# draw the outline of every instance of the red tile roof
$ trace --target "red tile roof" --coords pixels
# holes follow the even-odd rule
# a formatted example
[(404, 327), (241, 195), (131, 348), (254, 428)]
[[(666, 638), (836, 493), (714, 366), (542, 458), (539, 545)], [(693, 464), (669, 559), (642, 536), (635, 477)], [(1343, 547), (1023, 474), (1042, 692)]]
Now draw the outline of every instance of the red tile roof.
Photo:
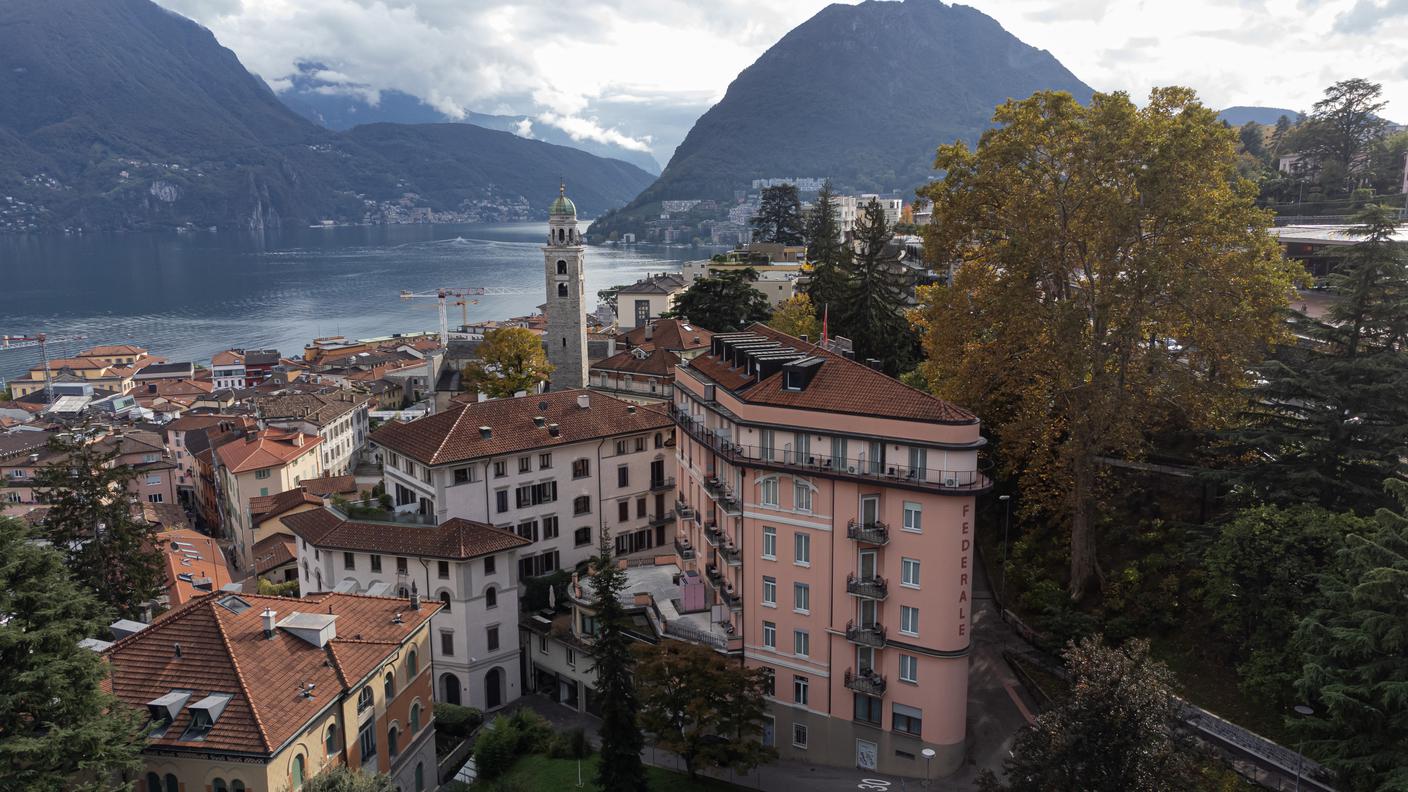
[(221, 462), (233, 473), (240, 473), (258, 469), (281, 466), (290, 463), (305, 454), (313, 452), (322, 440), (316, 435), (270, 428), (221, 445), (217, 449)]
[(665, 377), (673, 377), (675, 367), (680, 361), (680, 357), (674, 352), (664, 348), (654, 348), (642, 357), (637, 355), (634, 350), (623, 351), (596, 363), (591, 366), (592, 371), (598, 370)]
[(147, 350), (136, 345), (124, 344), (117, 345), (100, 345), (83, 350), (79, 353), (80, 357), (136, 356), (145, 355)]
[[(211, 591), (217, 591), (233, 581), (222, 550), (213, 539), (190, 529), (165, 530), (157, 534), (166, 571), (166, 587), (169, 603), (173, 608)], [(196, 581), (206, 581), (204, 590), (196, 588)]]
[[(640, 408), (619, 399), (582, 389), (482, 402), (452, 403), (445, 411), (406, 423), (388, 423), (372, 434), (373, 442), (428, 465), (444, 465), (478, 458), (571, 444), (606, 437), (667, 428), (673, 423), (660, 412)], [(583, 395), (589, 398), (589, 407), (578, 406), (578, 397)], [(559, 428), (559, 436), (551, 436), (548, 425), (556, 423)], [(482, 437), (480, 426), (489, 427), (490, 437)], [(540, 416), (544, 419), (542, 427), (537, 426), (534, 419)]]
[(267, 496), (257, 496), (250, 498), (249, 509), (253, 524), (257, 527), (260, 523), (281, 515), (301, 505), (307, 504), (319, 506), (323, 504), (323, 499), (308, 492), (301, 486), (291, 490)]
[(354, 475), (343, 475), (303, 479), (300, 486), (311, 494), (321, 497), (325, 496), (354, 494), (358, 493), (358, 486)]
[(678, 352), (709, 347), (713, 332), (677, 319), (657, 319), (650, 322), (650, 339), (646, 338), (646, 326), (638, 327), (619, 336), (618, 340), (624, 341), (630, 347), (662, 348)]
[[(200, 740), (182, 739), (191, 719), (189, 706), (183, 708), (163, 733), (147, 738), (153, 747), (199, 751), (226, 751), (270, 756), (371, 671), (397, 654), (403, 645), (440, 607), (439, 603), (424, 602), (419, 610), (412, 610), (407, 600), (342, 594), (330, 594), (294, 599), (214, 592), (167, 613), (148, 628), (117, 642), (102, 653), (109, 662), (111, 690), (122, 702), (145, 711), (147, 703), (176, 690), (191, 690), (188, 706), (213, 693), (233, 696), (211, 730)], [(334, 615), (337, 636), (322, 648), (279, 628), (271, 639), (263, 635), (261, 611), (272, 608), (280, 619), (295, 612)], [(312, 698), (299, 693), (308, 684), (314, 685)]]
[(979, 422), (974, 413), (904, 384), (867, 366), (780, 332), (761, 324), (754, 324), (745, 331), (779, 343), (824, 361), (803, 390), (789, 390), (783, 387), (783, 372), (778, 372), (757, 383), (752, 375), (730, 367), (728, 360), (718, 360), (710, 351), (683, 364), (733, 393), (745, 402), (773, 406), (948, 424), (971, 424)]
[(227, 350), (215, 354), (212, 358), (212, 366), (225, 366), (244, 363), (244, 358), (242, 354), (232, 350)]
[(346, 520), (338, 514), (325, 509), (307, 511), (287, 516), (283, 523), (309, 544), (322, 548), (391, 554), (410, 555), (462, 560), (529, 545), (530, 541), (510, 532), (486, 524), (455, 518), (436, 526)]
[(256, 575), (261, 575), (296, 560), (296, 547), (294, 538), (286, 533), (277, 533), (266, 537), (255, 543), (252, 549), (253, 566)]

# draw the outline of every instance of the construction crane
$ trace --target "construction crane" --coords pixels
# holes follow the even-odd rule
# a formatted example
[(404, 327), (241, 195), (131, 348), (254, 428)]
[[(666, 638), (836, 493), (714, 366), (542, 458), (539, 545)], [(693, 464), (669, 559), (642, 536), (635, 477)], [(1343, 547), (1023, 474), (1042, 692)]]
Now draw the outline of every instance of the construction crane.
[(467, 325), (467, 304), (472, 303), (477, 304), (478, 300), (465, 300), (472, 297), (539, 293), (537, 289), (518, 287), (444, 287), (431, 292), (416, 293), (409, 290), (401, 290), (400, 295), (401, 300), (426, 299), (434, 299), (438, 300), (440, 341), (442, 349), (448, 349), (449, 331), (448, 326), (447, 307), (451, 298), (455, 299), (454, 304), (463, 307), (464, 324)]
[(33, 336), (15, 335), (0, 335), (0, 351), (37, 347), (40, 349), (45, 371), (45, 391), (48, 404), (52, 406), (55, 400), (52, 384), (52, 375), (47, 347), (48, 342), (72, 342), (86, 340), (88, 336), (82, 335), (58, 336), (49, 336), (43, 332)]

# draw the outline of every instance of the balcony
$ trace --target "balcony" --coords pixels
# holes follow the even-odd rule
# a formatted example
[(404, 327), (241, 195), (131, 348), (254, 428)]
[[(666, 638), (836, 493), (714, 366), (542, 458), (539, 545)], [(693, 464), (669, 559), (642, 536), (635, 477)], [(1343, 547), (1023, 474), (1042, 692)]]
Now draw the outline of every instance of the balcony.
[(879, 697), (883, 696), (886, 689), (886, 678), (872, 669), (863, 669), (858, 673), (854, 673), (851, 669), (847, 669), (844, 675), (844, 684), (848, 689), (871, 696)]
[(704, 531), (706, 540), (711, 547), (717, 548), (722, 546), (724, 542), (724, 535), (722, 531), (716, 523), (711, 522), (704, 525)]
[(736, 610), (741, 611), (743, 607), (742, 600), (735, 594), (731, 583), (724, 583), (718, 590), (721, 598), (726, 605), (732, 610)]
[(741, 551), (735, 545), (730, 542), (726, 542), (719, 550), (720, 555), (728, 566), (741, 566)]
[(888, 544), (889, 540), (889, 528), (885, 523), (878, 521), (863, 522), (852, 519), (847, 524), (847, 537), (858, 542), (880, 546)]
[(669, 413), (679, 428), (696, 441), (711, 449), (726, 461), (741, 465), (865, 482), (876, 482), (886, 485), (951, 494), (977, 494), (991, 490), (991, 481), (980, 469), (962, 470), (945, 470), (912, 468), (882, 460), (859, 458), (835, 458), (828, 455), (770, 449), (736, 443), (719, 436), (672, 404)]
[(856, 625), (853, 620), (846, 625), (845, 634), (847, 640), (860, 645), (881, 648), (885, 645), (886, 633), (884, 626), (878, 624)]
[(706, 479), (704, 486), (706, 492), (725, 513), (736, 516), (742, 514), (741, 502), (734, 496), (730, 488), (716, 477), (711, 476)]
[(673, 511), (667, 511), (663, 514), (650, 516), (647, 523), (649, 527), (653, 528), (667, 525), (675, 520)]
[(706, 575), (710, 581), (716, 584), (721, 584), (723, 580), (722, 570), (714, 563), (710, 563), (706, 565)]
[(695, 550), (686, 538), (678, 537), (674, 540), (674, 544), (677, 554), (681, 560), (691, 560), (695, 558)]
[(859, 577), (853, 573), (848, 575), (846, 583), (846, 590), (848, 594), (863, 598), (878, 600), (885, 600), (888, 593), (887, 582), (884, 578), (879, 576)]
[(650, 483), (650, 491), (660, 491), (671, 490), (675, 488), (675, 478), (671, 476), (657, 479), (652, 479)]
[(687, 520), (691, 520), (695, 518), (696, 514), (696, 510), (686, 502), (682, 500), (678, 500), (675, 507), (675, 513), (680, 519)]

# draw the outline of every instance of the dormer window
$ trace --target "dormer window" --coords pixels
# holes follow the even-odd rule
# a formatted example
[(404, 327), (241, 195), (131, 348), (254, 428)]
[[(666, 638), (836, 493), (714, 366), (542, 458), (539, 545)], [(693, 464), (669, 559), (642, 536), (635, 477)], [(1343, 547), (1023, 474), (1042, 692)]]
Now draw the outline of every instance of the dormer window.
[(191, 714), (191, 721), (181, 739), (184, 741), (201, 740), (211, 731), (232, 698), (232, 694), (212, 693), (189, 707)]
[(173, 722), (192, 694), (191, 690), (173, 690), (167, 694), (147, 703), (150, 718), (153, 728), (149, 736), (160, 737)]

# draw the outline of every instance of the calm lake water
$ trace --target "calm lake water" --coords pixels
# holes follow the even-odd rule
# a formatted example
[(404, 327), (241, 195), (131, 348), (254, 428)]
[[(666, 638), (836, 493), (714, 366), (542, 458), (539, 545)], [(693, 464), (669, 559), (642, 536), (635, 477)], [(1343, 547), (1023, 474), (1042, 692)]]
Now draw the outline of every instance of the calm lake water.
[[(415, 225), (293, 230), (274, 240), (216, 233), (19, 237), (0, 236), (0, 335), (86, 335), (87, 341), (50, 344), (50, 357), (60, 357), (95, 344), (135, 343), (173, 361), (207, 362), (213, 353), (229, 347), (276, 348), (287, 355), (298, 354), (314, 336), (368, 337), (438, 328), (436, 300), (400, 300), (401, 289), (423, 292), (443, 287), (530, 287), (532, 294), (481, 297), (470, 309), (470, 322), (531, 313), (542, 302), (544, 222), (484, 225)], [(635, 246), (630, 248), (594, 247), (587, 251), (587, 294), (709, 255), (713, 250)], [(0, 376), (17, 377), (39, 356), (37, 350), (0, 351)], [(451, 325), (460, 323), (461, 309), (451, 306)]]

